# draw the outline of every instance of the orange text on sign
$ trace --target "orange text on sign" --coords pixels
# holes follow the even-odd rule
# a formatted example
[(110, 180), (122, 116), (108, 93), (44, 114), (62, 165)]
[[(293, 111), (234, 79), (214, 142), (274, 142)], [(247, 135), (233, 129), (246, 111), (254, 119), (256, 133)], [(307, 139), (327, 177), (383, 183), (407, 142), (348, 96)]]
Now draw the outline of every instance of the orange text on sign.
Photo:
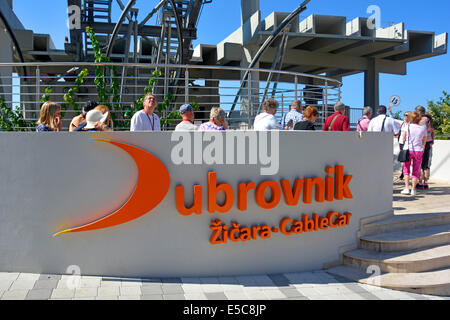
[(261, 239), (269, 239), (274, 234), (280, 233), (286, 236), (289, 236), (312, 232), (324, 231), (330, 228), (337, 228), (344, 227), (349, 225), (352, 214), (348, 213), (340, 214), (336, 212), (331, 212), (325, 217), (321, 217), (317, 214), (313, 214), (311, 218), (306, 215), (302, 215), (300, 219), (285, 218), (280, 221), (279, 225), (275, 227), (271, 227), (265, 224), (255, 225), (251, 227), (241, 226), (240, 223), (232, 222), (230, 227), (223, 223), (220, 219), (216, 220), (211, 223), (210, 228), (213, 232), (210, 238), (210, 244), (215, 245), (237, 242), (244, 242)]
[[(320, 203), (353, 198), (349, 185), (353, 177), (352, 175), (344, 175), (344, 166), (339, 165), (334, 167), (327, 167), (325, 171), (327, 175), (325, 178), (318, 177), (301, 179), (296, 179), (293, 184), (288, 180), (282, 180), (278, 182), (273, 180), (265, 181), (257, 185), (253, 182), (238, 183), (237, 194), (237, 208), (241, 211), (246, 211), (247, 209), (249, 194), (253, 193), (257, 205), (264, 209), (272, 209), (278, 206), (283, 199), (288, 206), (297, 206), (302, 198), (302, 203), (309, 204), (313, 203), (313, 194), (316, 202)], [(235, 204), (235, 191), (231, 185), (217, 182), (217, 172), (208, 172), (208, 211), (211, 215), (217, 212), (222, 213), (226, 213), (230, 211)], [(202, 204), (203, 194), (203, 187), (197, 184), (193, 188), (193, 203), (190, 207), (185, 205), (185, 186), (176, 186), (176, 199), (177, 209), (180, 214), (184, 216), (189, 216), (193, 214), (201, 215), (203, 212)], [(225, 193), (225, 201), (219, 205), (217, 202), (217, 197), (220, 192)], [(267, 190), (270, 190), (271, 196), (269, 200), (265, 197)]]

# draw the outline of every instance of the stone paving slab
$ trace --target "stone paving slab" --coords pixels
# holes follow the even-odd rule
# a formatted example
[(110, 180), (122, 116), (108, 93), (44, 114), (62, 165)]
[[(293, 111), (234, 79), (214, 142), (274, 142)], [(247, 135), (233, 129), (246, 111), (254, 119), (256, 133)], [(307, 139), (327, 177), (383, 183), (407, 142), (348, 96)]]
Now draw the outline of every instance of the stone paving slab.
[(394, 211), (396, 215), (409, 214), (437, 213), (440, 212), (450, 212), (449, 204), (450, 202), (450, 183), (434, 179), (430, 179), (429, 184), (429, 190), (417, 190), (417, 196), (405, 195), (400, 194), (404, 187), (404, 182), (398, 179), (400, 172), (398, 172), (394, 175), (393, 202)]
[(120, 294), (120, 287), (112, 286), (108, 287), (104, 287), (102, 286), (98, 288), (98, 296), (119, 296)]
[[(141, 289), (142, 296), (143, 295), (161, 295), (163, 294), (163, 290), (162, 290), (161, 286), (157, 286), (151, 287), (143, 286)], [(187, 294), (189, 291), (185, 289), (183, 289)], [(195, 291), (192, 293), (196, 293)]]
[[(185, 293), (184, 295), (187, 301), (188, 300), (208, 300), (208, 297), (203, 293)], [(225, 293), (224, 294), (225, 296)]]
[(8, 290), (3, 293), (1, 297), (1, 300), (25, 300), (29, 292), (29, 290)]
[[(143, 279), (131, 285), (126, 279), (110, 278), (105, 282), (110, 285), (106, 285), (103, 277), (84, 278), (87, 282), (80, 281), (79, 286), (72, 289), (59, 284), (69, 280), (66, 276), (52, 275), (11, 275), (7, 273), (0, 273), (0, 279), (17, 279), (10, 281), (2, 280), (3, 289), (0, 289), (0, 300), (7, 300), (355, 300), (450, 300), (450, 297), (441, 297), (404, 292), (356, 283), (327, 273), (323, 270), (316, 272), (307, 272), (291, 274), (263, 275), (254, 277), (246, 276), (223, 279), (211, 278), (211, 283), (207, 283), (207, 278), (197, 279), (192, 278), (164, 279), (157, 281), (147, 281)], [(235, 283), (231, 285), (223, 284), (223, 282)]]
[[(141, 298), (141, 300), (163, 300), (163, 297), (161, 293), (161, 295), (157, 294), (155, 295), (143, 295)], [(193, 298), (192, 300), (194, 300)]]
[(34, 289), (53, 289), (57, 288), (59, 280), (53, 279), (55, 280), (49, 280), (43, 279), (45, 280), (37, 280), (34, 284), (33, 290)]
[(51, 297), (51, 299), (71, 299), (75, 297), (75, 289), (53, 289)]
[(28, 300), (47, 300), (51, 297), (53, 289), (34, 289), (29, 291), (25, 299)]

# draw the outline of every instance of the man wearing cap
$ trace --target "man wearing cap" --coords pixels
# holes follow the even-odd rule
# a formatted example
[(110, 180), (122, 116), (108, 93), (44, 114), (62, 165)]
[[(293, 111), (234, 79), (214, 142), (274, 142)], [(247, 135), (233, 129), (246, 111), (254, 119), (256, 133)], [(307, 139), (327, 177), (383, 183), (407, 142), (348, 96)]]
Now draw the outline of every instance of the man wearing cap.
[(156, 98), (153, 94), (150, 93), (145, 97), (143, 102), (144, 110), (139, 111), (132, 117), (130, 131), (134, 132), (137, 131), (161, 131), (160, 123), (160, 119), (154, 112), (154, 111), (158, 105)]
[(182, 118), (182, 122), (176, 126), (175, 131), (197, 131), (198, 127), (194, 125), (194, 121), (195, 117), (194, 113), (194, 109), (191, 105), (187, 104), (183, 104), (180, 108), (179, 112)]

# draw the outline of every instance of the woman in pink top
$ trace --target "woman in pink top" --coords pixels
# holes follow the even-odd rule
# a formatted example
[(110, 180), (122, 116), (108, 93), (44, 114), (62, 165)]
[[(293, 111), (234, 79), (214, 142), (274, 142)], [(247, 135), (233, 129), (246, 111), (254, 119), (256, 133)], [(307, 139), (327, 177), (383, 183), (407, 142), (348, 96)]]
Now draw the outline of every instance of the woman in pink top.
[[(407, 194), (416, 195), (416, 187), (421, 175), (421, 167), (423, 154), (427, 138), (427, 132), (426, 127), (420, 126), (419, 124), (422, 117), (420, 113), (415, 112), (411, 114), (410, 123), (404, 133), (401, 140), (404, 145), (404, 149), (408, 149), (410, 153), (410, 161), (403, 164), (403, 171), (405, 178), (405, 189), (400, 193)], [(412, 191), (409, 190), (410, 174), (411, 163), (413, 168), (412, 173)]]
[[(403, 137), (404, 133), (407, 132), (408, 127), (410, 123), (410, 113), (406, 112), (405, 112), (404, 116), (404, 120), (400, 127), (399, 126), (400, 131), (400, 135), (399, 135), (398, 139), (400, 150), (403, 150), (404, 146)], [(402, 169), (402, 172), (399, 178), (401, 180), (405, 179), (404, 178), (404, 174)]]
[(359, 119), (357, 123), (357, 131), (360, 132), (367, 132), (371, 120), (370, 120), (373, 114), (373, 111), (371, 107), (365, 107), (363, 111), (363, 118)]

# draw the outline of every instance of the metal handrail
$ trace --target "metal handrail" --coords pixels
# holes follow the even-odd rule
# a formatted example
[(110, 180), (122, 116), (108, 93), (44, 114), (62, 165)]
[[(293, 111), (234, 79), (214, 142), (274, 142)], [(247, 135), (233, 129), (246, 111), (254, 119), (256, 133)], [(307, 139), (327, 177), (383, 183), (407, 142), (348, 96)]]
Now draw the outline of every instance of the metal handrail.
[[(340, 100), (342, 83), (338, 80), (328, 77), (297, 72), (244, 67), (228, 66), (161, 64), (74, 62), (36, 62), (22, 63), (13, 62), (9, 63), (0, 63), (0, 69), (4, 67), (13, 68), (20, 71), (22, 67), (36, 70), (35, 76), (28, 76), (31, 82), (15, 85), (14, 81), (26, 78), (20, 74), (1, 78), (11, 78), (11, 84), (6, 81), (1, 86), (9, 91), (13, 88), (21, 88), (20, 92), (11, 91), (5, 102), (21, 109), (25, 119), (29, 121), (36, 117), (39, 112), (40, 99), (43, 93), (42, 89), (46, 86), (53, 88), (53, 92), (47, 94), (53, 102), (62, 103), (62, 97), (73, 84), (73, 80), (78, 78), (74, 75), (55, 76), (54, 74), (64, 73), (65, 69), (94, 69), (98, 67), (137, 68), (141, 71), (139, 76), (118, 75), (131, 82), (120, 86), (128, 90), (121, 93), (120, 107), (112, 108), (111, 112), (118, 114), (116, 120), (130, 120), (121, 118), (120, 113), (134, 112), (136, 99), (140, 97), (146, 85), (146, 79), (153, 78), (152, 73), (155, 69), (176, 70), (184, 70), (185, 77), (177, 77), (178, 83), (168, 86), (172, 89), (184, 89), (184, 92), (172, 92), (174, 99), (169, 108), (161, 116), (162, 120), (173, 121), (167, 117), (167, 112), (176, 111), (176, 104), (194, 102), (200, 106), (203, 114), (208, 111), (208, 107), (219, 105), (226, 109), (233, 105), (232, 98), (238, 96), (243, 99), (236, 104), (241, 106), (241, 115), (230, 119), (237, 126), (243, 126), (248, 120), (248, 127), (252, 125), (262, 98), (266, 84), (269, 80), (265, 75), (274, 74), (282, 76), (281, 86), (274, 91), (276, 98), (280, 103), (280, 110), (276, 113), (277, 118), (282, 119), (285, 113), (289, 111), (289, 104), (291, 100), (305, 99), (305, 104), (316, 106), (322, 110), (321, 120), (328, 112), (334, 103)], [(85, 90), (76, 94), (80, 100), (84, 101), (97, 95), (92, 80), (96, 78), (89, 74), (82, 86)], [(248, 87), (248, 92), (239, 94), (234, 91), (239, 89), (240, 77), (245, 71), (251, 71), (251, 74), (259, 74), (258, 78), (250, 78), (245, 82), (252, 83)], [(154, 85), (158, 98), (163, 94), (157, 90), (164, 88), (160, 82)], [(165, 79), (166, 74), (156, 78), (161, 81)], [(66, 108), (65, 112), (77, 112)], [(59, 67), (59, 71), (51, 70)], [(172, 126), (166, 125), (166, 130)], [(65, 80), (57, 83), (58, 79)], [(18, 95), (20, 100), (15, 100)], [(219, 71), (216, 75), (213, 71)]]
[(295, 72), (279, 70), (274, 71), (274, 70), (255, 68), (249, 68), (229, 66), (199, 65), (189, 65), (167, 64), (147, 64), (143, 65), (142, 63), (106, 63), (84, 62), (55, 62), (11, 63), (4, 63), (0, 63), (0, 68), (3, 67), (62, 67), (66, 66), (75, 67), (104, 67), (108, 66), (125, 67), (131, 67), (129, 68), (137, 67), (143, 69), (167, 68), (172, 69), (180, 68), (183, 69), (200, 69), (217, 70), (240, 71), (245, 71), (269, 73), (276, 73), (293, 76), (311, 78), (331, 82), (337, 84), (334, 86), (340, 87), (342, 86), (342, 82), (336, 79), (332, 78), (304, 73)]

